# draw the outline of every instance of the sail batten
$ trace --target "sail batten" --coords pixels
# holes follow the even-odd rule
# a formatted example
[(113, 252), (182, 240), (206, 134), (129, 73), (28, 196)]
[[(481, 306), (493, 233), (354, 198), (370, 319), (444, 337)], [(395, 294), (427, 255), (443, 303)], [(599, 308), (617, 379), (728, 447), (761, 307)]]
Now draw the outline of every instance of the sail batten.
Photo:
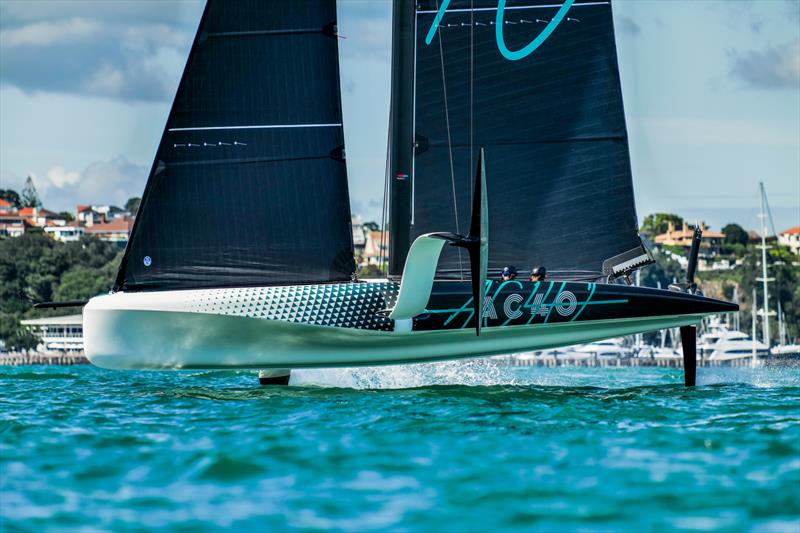
[(236, 0), (208, 0), (163, 135), (116, 283), (116, 290), (163, 290), (350, 281), (355, 270), (345, 161), (334, 0)]

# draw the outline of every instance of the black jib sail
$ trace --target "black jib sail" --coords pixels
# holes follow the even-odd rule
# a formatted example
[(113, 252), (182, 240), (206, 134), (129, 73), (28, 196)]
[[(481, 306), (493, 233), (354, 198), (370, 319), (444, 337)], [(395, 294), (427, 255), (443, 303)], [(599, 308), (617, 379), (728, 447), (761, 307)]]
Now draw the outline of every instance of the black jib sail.
[(340, 97), (335, 0), (208, 0), (158, 151), (117, 279), (116, 290), (152, 290), (322, 282), (351, 280), (354, 267)]
[[(422, 0), (397, 3), (394, 16), (392, 139), (390, 156), (392, 244), (390, 274), (401, 274), (409, 241), (431, 231), (464, 232), (469, 225), (471, 184), (480, 147), (485, 148), (490, 228), (489, 259), (490, 273), (512, 264), (522, 271), (539, 264), (564, 275), (591, 276), (618, 274), (650, 261), (638, 235), (627, 138), (610, 1), (540, 0)], [(441, 255), (438, 277), (469, 277), (466, 256), (451, 248)]]

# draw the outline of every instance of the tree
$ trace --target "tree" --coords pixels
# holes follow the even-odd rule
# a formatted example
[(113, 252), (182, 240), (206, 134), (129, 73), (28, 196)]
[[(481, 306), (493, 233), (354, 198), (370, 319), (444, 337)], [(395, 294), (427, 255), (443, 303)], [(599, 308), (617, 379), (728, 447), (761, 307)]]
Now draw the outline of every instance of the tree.
[(36, 346), (36, 339), (24, 328), (20, 326), (20, 319), (75, 312), (69, 309), (60, 309), (49, 311), (33, 310), (30, 302), (75, 299), (84, 299), (106, 291), (111, 288), (122, 253), (111, 243), (92, 237), (84, 237), (79, 242), (60, 243), (45, 235), (27, 232), (20, 237), (0, 240), (0, 338), (9, 349), (27, 349)]
[(666, 232), (671, 221), (676, 228), (680, 228), (684, 222), (683, 218), (678, 215), (666, 213), (656, 213), (645, 216), (641, 228), (641, 232), (651, 236), (655, 236)]
[(24, 208), (28, 207), (42, 208), (42, 203), (38, 195), (35, 185), (31, 176), (28, 176), (20, 196), (20, 206)]
[(10, 189), (0, 189), (0, 199), (3, 199), (11, 203), (14, 208), (18, 209), (21, 207), (19, 194), (15, 191)]
[(132, 197), (127, 200), (124, 206), (125, 210), (129, 211), (131, 214), (136, 215), (140, 206), (141, 202), (141, 197)]
[(653, 254), (655, 263), (641, 270), (642, 274), (641, 279), (642, 286), (655, 287), (659, 286), (665, 290), (671, 283), (683, 281), (685, 276), (685, 272), (678, 262), (662, 252), (654, 251)]
[(70, 222), (74, 221), (75, 219), (74, 215), (68, 211), (63, 211), (58, 213), (58, 217), (62, 218), (64, 220), (69, 223)]
[(722, 232), (725, 236), (724, 243), (733, 245), (738, 244), (746, 245), (749, 239), (748, 234), (740, 225), (731, 222), (722, 228)]

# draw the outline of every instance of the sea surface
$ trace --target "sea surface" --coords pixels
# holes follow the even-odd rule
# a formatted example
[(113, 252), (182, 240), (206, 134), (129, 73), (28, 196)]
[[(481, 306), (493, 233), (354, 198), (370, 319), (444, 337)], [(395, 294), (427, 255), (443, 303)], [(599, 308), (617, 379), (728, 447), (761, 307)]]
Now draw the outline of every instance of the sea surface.
[(255, 372), (118, 372), (89, 367), (0, 367), (0, 527), (1, 531), (82, 530), (303, 531), (639, 531), (800, 531), (800, 369), (699, 369), (697, 389), (684, 389), (681, 369), (506, 368), (486, 360), (373, 369), (294, 372), (290, 387), (259, 387)]

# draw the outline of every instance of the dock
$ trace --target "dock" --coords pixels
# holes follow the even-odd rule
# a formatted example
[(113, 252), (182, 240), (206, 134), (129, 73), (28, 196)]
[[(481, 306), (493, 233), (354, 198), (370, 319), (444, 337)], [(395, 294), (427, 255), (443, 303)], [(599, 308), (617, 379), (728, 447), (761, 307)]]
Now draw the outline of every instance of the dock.
[(0, 353), (0, 366), (15, 366), (38, 365), (77, 365), (90, 364), (90, 362), (83, 352), (73, 353), (62, 353), (53, 352), (45, 353), (32, 351), (30, 352), (14, 352)]
[[(558, 356), (523, 354), (515, 354), (504, 356), (495, 356), (494, 360), (503, 365), (515, 367), (596, 367), (604, 368), (625, 367), (648, 367), (683, 368), (682, 356), (670, 357), (607, 357), (578, 354), (574, 355)], [(698, 367), (748, 367), (768, 365), (800, 364), (800, 357), (788, 356), (765, 356), (757, 357), (755, 366), (751, 355), (720, 360), (708, 359), (698, 359)]]

